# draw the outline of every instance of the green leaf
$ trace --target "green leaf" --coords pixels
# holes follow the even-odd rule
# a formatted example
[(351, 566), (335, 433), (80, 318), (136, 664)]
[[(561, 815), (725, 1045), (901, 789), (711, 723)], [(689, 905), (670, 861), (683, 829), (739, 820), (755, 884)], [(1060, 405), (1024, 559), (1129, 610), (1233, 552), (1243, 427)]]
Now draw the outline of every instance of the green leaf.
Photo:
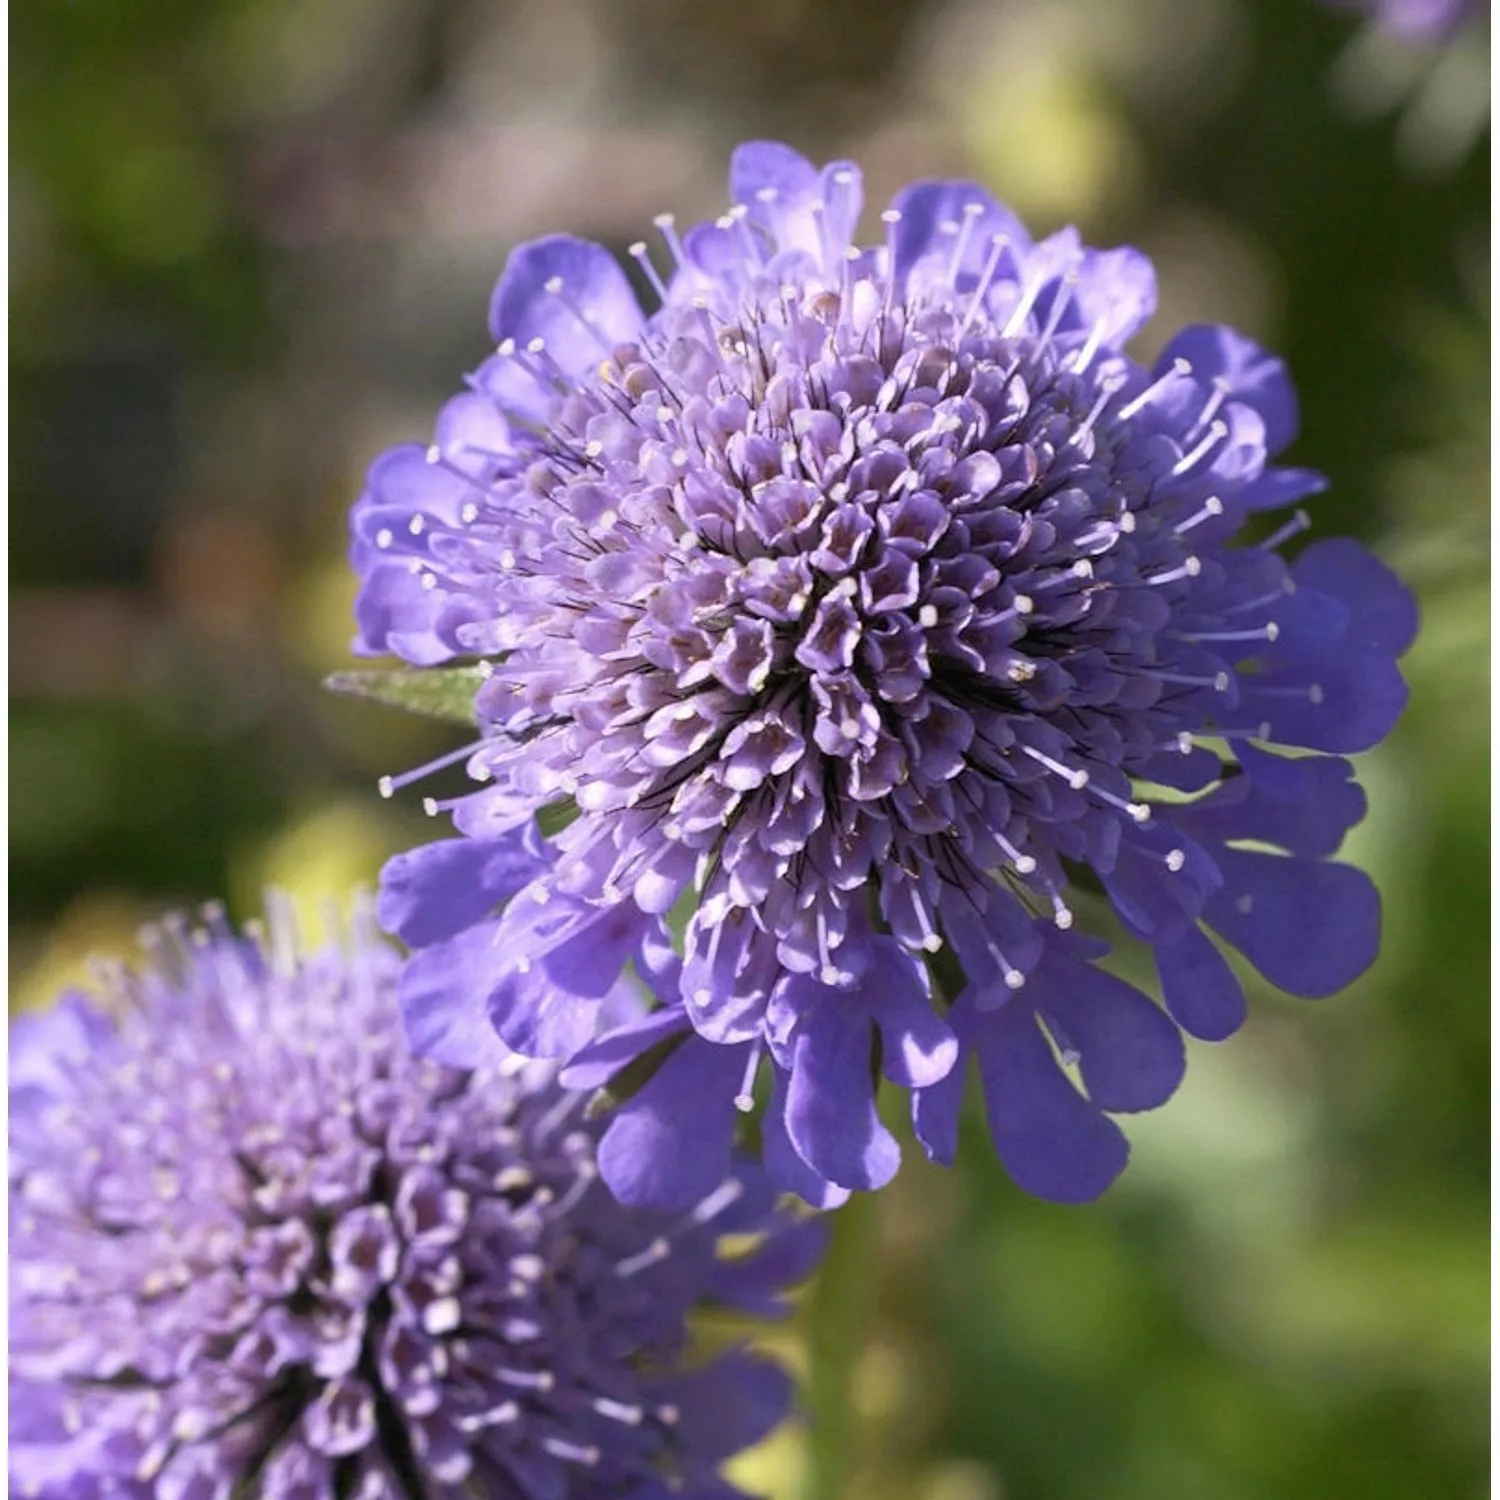
[(474, 710), (475, 693), (490, 671), (486, 664), (450, 668), (386, 669), (337, 672), (327, 677), (324, 685), (333, 692), (368, 699), (430, 717), (472, 725), (476, 722)]

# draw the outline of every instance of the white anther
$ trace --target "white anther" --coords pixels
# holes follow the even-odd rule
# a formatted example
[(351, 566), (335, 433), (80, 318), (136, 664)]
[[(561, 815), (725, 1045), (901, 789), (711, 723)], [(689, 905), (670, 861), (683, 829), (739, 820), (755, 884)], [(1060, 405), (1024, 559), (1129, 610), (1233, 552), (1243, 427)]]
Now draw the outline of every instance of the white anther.
[(1165, 863), (1168, 869), (1174, 873), (1181, 871), (1184, 867), (1186, 862), (1186, 852), (1181, 849), (1172, 849), (1165, 857)]

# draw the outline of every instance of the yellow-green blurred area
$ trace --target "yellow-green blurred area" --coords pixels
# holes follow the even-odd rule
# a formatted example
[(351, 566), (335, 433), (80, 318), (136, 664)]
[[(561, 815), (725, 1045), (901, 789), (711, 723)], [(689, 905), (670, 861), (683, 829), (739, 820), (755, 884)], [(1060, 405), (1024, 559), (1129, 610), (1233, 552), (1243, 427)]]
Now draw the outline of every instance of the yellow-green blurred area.
[[(1389, 743), (1360, 763), (1373, 811), (1347, 848), (1380, 882), (1388, 921), (1383, 958), (1350, 992), (1312, 1007), (1256, 990), (1250, 1026), (1225, 1047), (1193, 1046), (1187, 1085), (1167, 1109), (1131, 1124), (1135, 1157), (1122, 1185), (1091, 1209), (1046, 1207), (1009, 1186), (975, 1117), (954, 1172), (932, 1169), (914, 1149), (870, 1227), (874, 1311), (849, 1377), (851, 1495), (866, 1500), (1468, 1500), (1485, 1492), (1487, 1412), (1488, 323), (1487, 142), (1452, 126), (1488, 33), (1460, 35), (1461, 59), (1411, 58), (1407, 92), (1375, 107), (1358, 20), (1309, 0), (692, 0), (47, 0), (12, 12), (11, 887), (13, 1005), (45, 1004), (93, 952), (126, 953), (143, 919), (222, 894), (244, 918), (268, 881), (315, 901), (372, 878), (386, 854), (435, 833), (412, 793), (381, 802), (375, 782), (449, 747), (447, 730), (323, 693), (321, 676), (347, 664), (352, 586), (343, 564), (343, 514), (382, 445), (427, 437), (435, 408), (486, 353), (486, 297), (512, 243), (557, 228), (628, 244), (665, 208), (689, 217), (720, 211), (728, 151), (743, 137), (779, 135), (819, 159), (859, 158), (871, 207), (916, 175), (977, 176), (1045, 232), (1075, 221), (1093, 244), (1137, 243), (1156, 258), (1163, 306), (1144, 352), (1186, 320), (1230, 320), (1289, 357), (1305, 422), (1291, 459), (1331, 475), (1316, 527), (1361, 535), (1404, 572), (1421, 597), (1425, 630), (1408, 660), (1412, 707)], [(804, 1435), (789, 1427), (736, 1470), (752, 1491), (809, 1500)]]

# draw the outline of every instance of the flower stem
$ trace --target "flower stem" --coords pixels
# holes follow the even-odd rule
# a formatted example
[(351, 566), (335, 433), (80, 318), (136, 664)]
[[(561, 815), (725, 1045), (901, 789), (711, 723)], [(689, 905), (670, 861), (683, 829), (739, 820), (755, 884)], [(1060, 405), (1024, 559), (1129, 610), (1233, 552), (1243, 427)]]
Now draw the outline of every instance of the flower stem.
[(878, 1228), (875, 1193), (857, 1192), (834, 1214), (829, 1248), (809, 1305), (808, 1335), (810, 1370), (807, 1398), (810, 1427), (802, 1492), (803, 1500), (839, 1500), (847, 1495), (857, 1425), (852, 1396), (855, 1370), (867, 1336), (877, 1284)]

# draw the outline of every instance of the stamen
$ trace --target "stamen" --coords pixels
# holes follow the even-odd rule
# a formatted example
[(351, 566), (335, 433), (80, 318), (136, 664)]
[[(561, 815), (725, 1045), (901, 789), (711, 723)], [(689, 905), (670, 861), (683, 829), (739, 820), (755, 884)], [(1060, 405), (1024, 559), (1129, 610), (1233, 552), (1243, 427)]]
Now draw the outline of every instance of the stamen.
[(659, 1263), (670, 1256), (671, 1248), (669, 1240), (664, 1237), (658, 1237), (640, 1252), (617, 1263), (615, 1269), (618, 1276), (628, 1278), (649, 1267)]
[(1090, 435), (1093, 427), (1109, 402), (1115, 395), (1123, 383), (1123, 376), (1112, 375), (1101, 381), (1099, 395), (1088, 413), (1080, 424), (1073, 430), (1068, 439), (1069, 446), (1081, 446), (1083, 441)]
[(544, 338), (538, 336), (529, 340), (524, 348), (526, 356), (536, 361), (537, 365), (544, 374), (546, 379), (559, 394), (567, 394), (571, 389), (569, 378), (548, 349)]
[(1125, 814), (1138, 825), (1148, 822), (1152, 815), (1152, 810), (1148, 804), (1139, 802), (1131, 802), (1096, 785), (1091, 788), (1092, 793), (1102, 801)]
[(670, 1233), (674, 1235), (688, 1232), (709, 1223), (744, 1195), (744, 1186), (739, 1180), (731, 1177), (727, 1179), (696, 1205), (683, 1220), (678, 1223)]
[(1179, 872), (1184, 868), (1186, 861), (1186, 852), (1180, 848), (1169, 851), (1165, 857), (1164, 862), (1169, 871), (1175, 873)]
[(662, 304), (666, 303), (668, 295), (666, 286), (656, 269), (650, 257), (648, 248), (644, 241), (637, 241), (628, 246), (628, 252), (639, 265)]
[(484, 741), (480, 740), (440, 756), (418, 767), (397, 776), (384, 776), (379, 779), (378, 788), (381, 797), (389, 800), (397, 790), (467, 758), (483, 747)]
[(1042, 278), (1038, 276), (1024, 292), (1001, 331), (1003, 337), (1011, 337), (1019, 332), (1029, 317), (1032, 309), (1045, 284)]
[(1291, 519), (1269, 537), (1256, 545), (1258, 550), (1272, 553), (1287, 541), (1309, 528), (1311, 524), (1310, 518), (1305, 510), (1299, 509)]
[(1173, 527), (1174, 533), (1180, 536), (1209, 518), (1221, 516), (1224, 511), (1223, 500), (1211, 495), (1193, 515)]
[(1003, 253), (1008, 244), (1008, 237), (1001, 232), (991, 237), (991, 250), (969, 302), (966, 312), (957, 332), (956, 339), (962, 339), (980, 310)]
[(1173, 476), (1180, 477), (1188, 472), (1228, 435), (1228, 426), (1221, 421), (1215, 421), (1201, 441), (1178, 461), (1171, 471)]
[(821, 267), (826, 270), (831, 258), (831, 242), (826, 217), (826, 205), (820, 200), (814, 200), (809, 206), (808, 210), (812, 216), (817, 230), (819, 249), (819, 259)]
[(1176, 582), (1184, 578), (1197, 578), (1202, 572), (1202, 561), (1195, 555), (1188, 555), (1178, 568), (1143, 580), (1148, 586), (1160, 586)]
[(886, 209), (880, 216), (885, 229), (885, 250), (886, 256), (885, 269), (886, 285), (881, 309), (882, 337), (885, 320), (889, 317), (894, 295), (896, 259), (896, 228), (903, 217), (898, 209)]
[(686, 259), (682, 244), (675, 227), (675, 216), (670, 213), (662, 213), (653, 219), (654, 226), (660, 231), (679, 270), (685, 267)]
[(1169, 638), (1193, 643), (1216, 642), (1241, 642), (1262, 640), (1275, 643), (1279, 636), (1279, 626), (1272, 620), (1260, 628), (1235, 631), (1215, 631), (1190, 633), (1169, 631), (1162, 633)]
[(742, 1113), (750, 1113), (754, 1107), (754, 1085), (761, 1059), (764, 1044), (758, 1038), (752, 1045), (739, 1090), (734, 1099), (734, 1106)]
[(508, 1425), (518, 1420), (521, 1414), (520, 1407), (513, 1401), (508, 1400), (493, 1407), (481, 1411), (469, 1413), (456, 1417), (455, 1422), (460, 1430), (468, 1435), (490, 1427)]
[(1122, 408), (1118, 414), (1120, 419), (1127, 420), (1131, 418), (1178, 380), (1191, 374), (1191, 366), (1185, 359), (1177, 358), (1166, 372)]
[(1187, 686), (1209, 688), (1218, 693), (1227, 693), (1230, 685), (1230, 673), (1222, 671), (1211, 677), (1175, 673), (1157, 670), (1148, 673), (1158, 681)]
[(946, 281), (950, 289), (954, 289), (973, 228), (984, 212), (984, 205), (976, 200), (963, 205), (961, 222), (953, 226), (957, 236), (947, 272)]
[(940, 951), (942, 947), (942, 938), (936, 931), (920, 892), (914, 890), (912, 897), (913, 910), (922, 933), (921, 947), (924, 952), (933, 953)]
[[(986, 949), (1002, 973), (1005, 988), (1013, 992), (1023, 988), (1026, 982), (1026, 976), (1010, 962), (994, 941), (986, 939)], [(1003, 1003), (1004, 997), (993, 997), (987, 992), (977, 999), (975, 1009), (981, 1012), (997, 1009)]]
[(600, 1459), (600, 1450), (594, 1446), (583, 1446), (553, 1437), (542, 1438), (540, 1446), (554, 1457), (586, 1467), (595, 1467)]
[(644, 1418), (644, 1409), (637, 1405), (624, 1403), (605, 1397), (594, 1397), (591, 1403), (595, 1411), (606, 1418), (631, 1426), (638, 1426)]
[(1107, 321), (1107, 314), (1101, 314), (1092, 327), (1087, 340), (1078, 353), (1071, 366), (1073, 373), (1082, 373), (1092, 361), (1101, 346)]
[(1215, 376), (1212, 382), (1212, 390), (1203, 408), (1195, 422), (1186, 435), (1190, 438), (1195, 437), (1215, 416), (1229, 392), (1229, 387), (1223, 376)]
[(1049, 345), (1060, 324), (1062, 316), (1073, 299), (1078, 279), (1077, 269), (1070, 267), (1063, 277), (1045, 326), (1038, 337), (1036, 348), (1041, 349)]
[(1032, 856), (1022, 853), (1001, 834), (993, 834), (995, 841), (1006, 855), (1016, 872), (1023, 876), (1032, 874), (1037, 869), (1037, 862)]
[(1066, 781), (1075, 790), (1082, 790), (1089, 782), (1089, 772), (1084, 769), (1072, 769), (1043, 752), (1029, 745), (1022, 745), (1023, 752)]

